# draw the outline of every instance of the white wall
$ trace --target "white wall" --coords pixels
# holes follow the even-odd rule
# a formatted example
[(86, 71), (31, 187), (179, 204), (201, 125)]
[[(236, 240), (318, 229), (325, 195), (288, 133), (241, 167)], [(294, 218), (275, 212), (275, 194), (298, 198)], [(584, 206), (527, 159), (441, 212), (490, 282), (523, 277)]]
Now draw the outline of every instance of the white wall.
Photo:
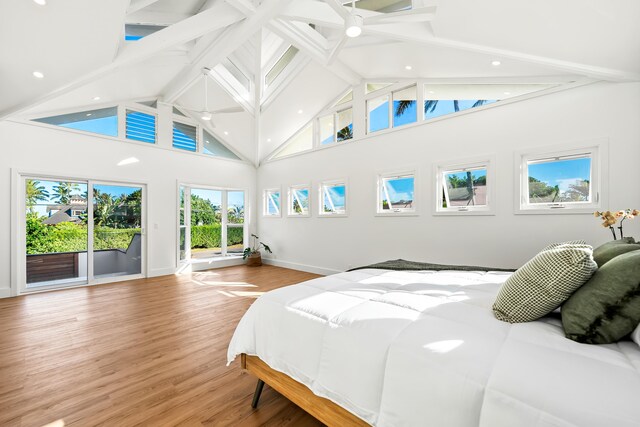
[[(9, 295), (11, 258), (12, 251), (10, 218), (16, 208), (11, 205), (12, 168), (21, 172), (57, 174), (62, 176), (131, 181), (147, 184), (148, 276), (174, 273), (176, 265), (176, 190), (178, 181), (247, 190), (248, 221), (255, 224), (255, 210), (251, 210), (255, 196), (256, 171), (252, 165), (150, 146), (51, 128), (33, 124), (25, 124), (5, 121), (0, 123), (0, 140), (2, 147), (0, 158), (0, 195), (4, 208), (0, 210), (0, 297)], [(141, 162), (124, 166), (116, 166), (120, 161), (130, 157), (137, 157)]]
[[(549, 242), (583, 238), (595, 246), (610, 239), (610, 234), (592, 215), (514, 215), (514, 151), (526, 148), (572, 143), (603, 137), (609, 138), (610, 178), (609, 209), (640, 208), (640, 84), (598, 83), (493, 108), (364, 139), (340, 146), (267, 163), (258, 169), (258, 191), (281, 186), (284, 196), (288, 185), (312, 182), (312, 218), (257, 218), (260, 237), (274, 249), (275, 262), (288, 266), (319, 271), (343, 270), (349, 267), (398, 258), (431, 262), (469, 264), (517, 268)], [(436, 217), (431, 214), (434, 188), (432, 173), (434, 162), (469, 158), (488, 154), (495, 155), (497, 184), (496, 216), (454, 217)], [(418, 200), (420, 207), (419, 217), (374, 217), (376, 200), (376, 176), (379, 171), (417, 167), (419, 174)], [(345, 218), (317, 218), (317, 189), (319, 181), (347, 177), (349, 217)], [(640, 220), (626, 223), (626, 233), (640, 237)]]

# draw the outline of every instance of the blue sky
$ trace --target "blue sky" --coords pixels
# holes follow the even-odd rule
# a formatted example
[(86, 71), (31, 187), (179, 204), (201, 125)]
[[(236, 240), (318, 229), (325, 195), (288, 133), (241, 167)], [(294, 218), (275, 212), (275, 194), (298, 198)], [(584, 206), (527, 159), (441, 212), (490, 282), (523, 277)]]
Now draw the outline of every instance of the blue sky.
[[(410, 200), (414, 200), (414, 177), (407, 177), (405, 178), (401, 178), (389, 180), (386, 181), (386, 187), (389, 194), (390, 202), (392, 204), (399, 202), (401, 200), (409, 201)], [(386, 199), (383, 188), (381, 191), (381, 199), (384, 200)]]
[[(345, 185), (329, 187), (328, 186), (327, 191), (335, 208), (338, 209), (344, 209), (345, 205)], [(329, 207), (331, 206), (327, 198), (327, 194), (325, 192), (324, 197), (324, 204)]]
[[(472, 175), (472, 177), (474, 180), (481, 177), (486, 177), (486, 169), (481, 169), (483, 170), (475, 170), (471, 171)], [(454, 176), (458, 178), (459, 179), (466, 180), (467, 178), (467, 172), (458, 172), (456, 173), (448, 173), (447, 175), (447, 179), (452, 176)]]
[(117, 116), (108, 116), (110, 117), (96, 118), (98, 119), (85, 120), (61, 124), (59, 125), (62, 127), (79, 130), (113, 136), (118, 136), (118, 127)]
[(552, 186), (558, 185), (561, 191), (566, 191), (570, 184), (574, 184), (579, 180), (590, 180), (591, 158), (581, 158), (579, 159), (572, 159), (533, 164), (528, 166), (529, 176), (535, 178)]
[[(222, 206), (222, 191), (218, 190), (200, 189), (192, 188), (191, 193), (192, 195), (196, 195), (203, 199), (208, 200), (212, 205), (217, 206)], [(228, 207), (238, 206), (244, 208), (244, 192), (240, 191), (228, 191), (228, 199), (227, 203)]]
[[(280, 210), (280, 193), (278, 192), (274, 192), (269, 194), (272, 196), (267, 198), (267, 213), (270, 214), (279, 214)], [(275, 207), (274, 205), (275, 202)]]

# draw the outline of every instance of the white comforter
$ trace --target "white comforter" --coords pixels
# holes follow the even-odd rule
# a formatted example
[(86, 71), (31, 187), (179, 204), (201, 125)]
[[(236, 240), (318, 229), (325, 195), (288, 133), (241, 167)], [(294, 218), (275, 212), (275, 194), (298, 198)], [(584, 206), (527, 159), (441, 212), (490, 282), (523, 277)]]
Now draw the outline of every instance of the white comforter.
[(490, 308), (500, 287), (510, 273), (488, 272), (426, 271), (414, 272), (367, 269), (320, 278), (266, 293), (253, 304), (239, 323), (228, 349), (229, 363), (240, 353), (257, 355), (274, 369), (283, 372), (307, 386), (316, 394), (330, 399), (373, 425), (382, 426), (617, 426), (640, 426), (640, 347), (631, 341), (599, 346), (581, 344), (565, 339), (559, 320), (551, 318), (529, 323), (511, 325), (495, 319)]

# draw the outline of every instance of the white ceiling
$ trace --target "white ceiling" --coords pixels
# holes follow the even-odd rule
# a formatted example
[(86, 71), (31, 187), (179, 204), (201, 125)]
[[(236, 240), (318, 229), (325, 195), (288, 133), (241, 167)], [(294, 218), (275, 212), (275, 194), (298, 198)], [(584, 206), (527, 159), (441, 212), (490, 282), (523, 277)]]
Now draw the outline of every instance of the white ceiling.
[[(350, 8), (342, 8), (337, 0), (50, 0), (42, 7), (30, 0), (0, 1), (0, 118), (30, 116), (51, 111), (95, 105), (94, 96), (101, 96), (100, 105), (127, 100), (157, 98), (198, 109), (203, 105), (202, 67), (212, 68), (229, 57), (258, 85), (267, 68), (290, 43), (312, 61), (283, 80), (283, 85), (268, 101), (251, 93), (240, 94), (246, 112), (215, 115), (216, 133), (249, 159), (264, 158), (350, 85), (362, 80), (420, 78), (453, 79), (470, 82), (491, 79), (527, 83), (546, 78), (573, 79), (583, 77), (616, 81), (640, 80), (640, 3), (636, 0), (482, 0), (414, 0), (411, 15), (396, 16), (392, 19), (375, 11), (359, 10), (367, 21), (361, 38), (344, 40), (343, 21)], [(235, 106), (240, 96), (223, 83), (212, 78), (209, 85), (209, 108), (213, 110)], [(123, 42), (124, 23), (158, 24), (168, 27), (137, 42)], [(45, 79), (33, 78), (32, 71), (43, 71)], [(260, 131), (256, 133), (255, 116), (260, 118)], [(502, 63), (498, 68), (490, 64), (496, 59)], [(255, 109), (256, 97), (262, 106)]]

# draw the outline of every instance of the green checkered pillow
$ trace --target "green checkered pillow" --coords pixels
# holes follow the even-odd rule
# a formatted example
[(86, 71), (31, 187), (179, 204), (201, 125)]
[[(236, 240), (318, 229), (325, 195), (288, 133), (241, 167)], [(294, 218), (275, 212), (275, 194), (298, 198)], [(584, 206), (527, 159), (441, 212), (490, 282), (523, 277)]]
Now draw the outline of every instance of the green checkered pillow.
[(505, 282), (500, 291), (493, 306), (494, 315), (500, 320), (512, 323), (533, 321), (553, 311), (569, 298), (574, 292), (588, 280), (597, 269), (597, 265), (593, 259), (592, 248), (583, 241), (572, 241), (563, 243), (553, 244), (546, 247), (532, 259), (519, 269)]

